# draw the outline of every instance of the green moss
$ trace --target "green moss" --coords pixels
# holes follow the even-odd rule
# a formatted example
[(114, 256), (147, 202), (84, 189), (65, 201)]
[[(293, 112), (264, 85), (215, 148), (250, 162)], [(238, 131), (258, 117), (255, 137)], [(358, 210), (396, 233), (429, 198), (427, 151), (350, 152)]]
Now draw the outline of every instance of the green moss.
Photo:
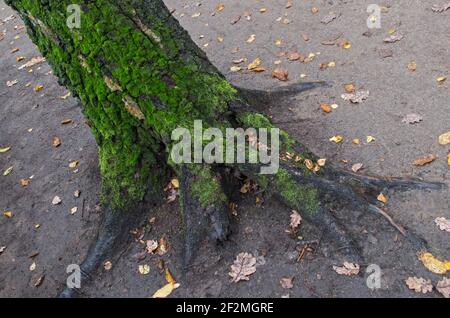
[(202, 207), (206, 208), (211, 205), (218, 205), (223, 204), (227, 202), (227, 198), (222, 189), (220, 182), (214, 174), (209, 167), (202, 165), (194, 165), (189, 167), (195, 175), (195, 180), (192, 182), (190, 192), (194, 197), (198, 199)]
[[(218, 119), (227, 110), (229, 102), (236, 99), (236, 91), (208, 62), (201, 59), (199, 52), (187, 52), (186, 48), (192, 46), (193, 51), (197, 49), (185, 33), (185, 39), (179, 37), (183, 34), (176, 23), (168, 23), (168, 18), (162, 10), (152, 12), (154, 3), (142, 4), (131, 0), (115, 1), (96, 1), (66, 0), (54, 1), (19, 0), (10, 2), (22, 15), (32, 38), (52, 66), (55, 73), (82, 103), (84, 112), (99, 146), (100, 166), (102, 176), (103, 202), (118, 209), (142, 200), (157, 172), (155, 154), (162, 140), (170, 150), (170, 137), (172, 130), (178, 127), (192, 128), (195, 119), (201, 118), (212, 126), (220, 126)], [(213, 194), (220, 186), (215, 177), (200, 174), (199, 181), (193, 189), (203, 206), (224, 197), (214, 198)], [(69, 4), (79, 4), (83, 7), (81, 29), (70, 30), (66, 24), (67, 13), (66, 9)], [(143, 12), (137, 12), (162, 42), (158, 43), (143, 31), (136, 28), (134, 7)], [(123, 100), (125, 96), (131, 96), (139, 109), (146, 117), (141, 121), (126, 109)], [(105, 85), (104, 76), (110, 78), (120, 86), (122, 90), (112, 91)], [(155, 106), (155, 96), (159, 101)], [(32, 22), (29, 16), (35, 17)]]
[(285, 201), (291, 206), (301, 211), (304, 211), (310, 214), (313, 214), (317, 212), (320, 206), (318, 196), (317, 189), (307, 185), (300, 185), (296, 183), (294, 179), (287, 170), (281, 168), (278, 172), (275, 178), (274, 182), (277, 189)]

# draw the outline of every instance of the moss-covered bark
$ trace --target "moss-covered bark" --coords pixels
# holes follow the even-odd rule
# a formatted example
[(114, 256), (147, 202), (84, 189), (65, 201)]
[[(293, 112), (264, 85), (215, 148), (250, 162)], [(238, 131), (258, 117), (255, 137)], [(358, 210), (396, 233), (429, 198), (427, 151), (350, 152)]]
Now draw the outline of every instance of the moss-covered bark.
[[(118, 1), (30, 0), (8, 1), (22, 16), (34, 41), (50, 63), (63, 85), (67, 86), (81, 100), (84, 112), (99, 145), (100, 167), (103, 178), (103, 200), (115, 209), (125, 207), (142, 199), (152, 184), (162, 178), (160, 168), (165, 166), (164, 152), (170, 150), (172, 130), (178, 127), (192, 128), (194, 120), (198, 119), (215, 126), (227, 126), (222, 117), (231, 101), (237, 99), (236, 91), (211, 64), (170, 14), (161, 1), (147, 1), (125, 0)], [(81, 5), (81, 29), (70, 29), (67, 25), (67, 6), (74, 3)]]

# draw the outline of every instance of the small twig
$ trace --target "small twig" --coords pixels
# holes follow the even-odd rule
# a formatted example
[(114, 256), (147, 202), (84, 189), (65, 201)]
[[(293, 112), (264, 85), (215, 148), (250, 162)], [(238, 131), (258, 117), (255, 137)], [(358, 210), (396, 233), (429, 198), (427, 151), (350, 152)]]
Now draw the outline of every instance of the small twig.
[(370, 208), (388, 220), (390, 224), (394, 227), (404, 236), (406, 236), (406, 231), (403, 227), (399, 225), (393, 220), (391, 216), (390, 216), (383, 210), (372, 204), (369, 204)]

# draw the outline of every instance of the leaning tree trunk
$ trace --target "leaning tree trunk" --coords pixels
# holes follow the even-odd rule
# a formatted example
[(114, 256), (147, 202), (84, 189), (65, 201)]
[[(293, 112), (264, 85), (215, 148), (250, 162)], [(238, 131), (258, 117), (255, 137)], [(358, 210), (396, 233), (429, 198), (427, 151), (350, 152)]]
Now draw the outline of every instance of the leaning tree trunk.
[[(20, 13), (28, 28), (29, 34), (52, 66), (56, 75), (81, 101), (84, 113), (98, 144), (102, 182), (102, 202), (114, 215), (105, 221), (97, 243), (93, 246), (83, 268), (87, 275), (94, 270), (126, 226), (129, 212), (153, 196), (161, 195), (162, 183), (169, 171), (175, 171), (180, 181), (181, 207), (186, 230), (185, 260), (191, 260), (195, 245), (209, 227), (214, 239), (223, 240), (228, 234), (227, 197), (218, 175), (226, 165), (238, 170), (257, 181), (260, 187), (276, 195), (289, 206), (302, 212), (305, 217), (319, 226), (351, 255), (359, 255), (344, 228), (335, 220), (327, 207), (329, 202), (342, 199), (353, 207), (382, 215), (403, 234), (419, 245), (420, 241), (395, 222), (382, 210), (376, 206), (371, 198), (385, 188), (438, 188), (442, 185), (403, 180), (366, 177), (339, 170), (330, 165), (322, 167), (315, 156), (285, 132), (281, 132), (281, 167), (275, 175), (260, 175), (258, 164), (176, 164), (169, 158), (174, 144), (171, 137), (173, 130), (182, 127), (193, 130), (195, 120), (203, 120), (203, 129), (214, 127), (223, 130), (234, 127), (273, 128), (269, 120), (249, 107), (249, 98), (264, 102), (271, 94), (264, 92), (244, 90), (233, 87), (208, 60), (166, 8), (162, 0), (104, 0), (100, 1), (62, 0), (8, 0), (10, 4)], [(67, 7), (74, 3), (80, 5), (82, 11), (80, 28), (70, 29), (67, 24)], [(289, 94), (315, 87), (310, 83), (303, 83), (272, 93)]]

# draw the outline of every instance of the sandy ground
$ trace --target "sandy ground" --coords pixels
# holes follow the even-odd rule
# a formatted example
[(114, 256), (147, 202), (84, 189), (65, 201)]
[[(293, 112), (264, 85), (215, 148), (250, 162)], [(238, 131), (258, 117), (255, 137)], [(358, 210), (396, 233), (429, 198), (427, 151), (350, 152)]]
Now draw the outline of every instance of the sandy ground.
[[(426, 1), (384, 1), (387, 11), (382, 13), (381, 28), (366, 33), (367, 6), (374, 1), (293, 1), (292, 7), (286, 9), (286, 1), (224, 0), (224, 11), (214, 13), (219, 1), (183, 1), (167, 0), (167, 5), (219, 69), (236, 85), (251, 88), (273, 88), (284, 84), (269, 75), (277, 66), (289, 71), (290, 83), (306, 80), (324, 80), (331, 84), (331, 88), (321, 88), (298, 96), (294, 99), (260, 106), (276, 122), (323, 157), (341, 164), (349, 169), (356, 163), (364, 163), (362, 173), (389, 176), (414, 176), (428, 180), (448, 182), (450, 171), (445, 159), (450, 147), (438, 145), (437, 137), (450, 129), (450, 81), (437, 84), (436, 77), (450, 75), (450, 12), (434, 13)], [(7, 246), (0, 256), (0, 297), (54, 297), (65, 283), (67, 265), (81, 262), (94, 238), (101, 210), (98, 206), (99, 179), (96, 146), (75, 98), (61, 99), (68, 91), (59, 85), (46, 62), (20, 71), (18, 67), (39, 54), (21, 26), (21, 21), (17, 18), (0, 24), (0, 31), (6, 33), (0, 45), (0, 148), (11, 146), (11, 150), (0, 155), (0, 247)], [(365, 257), (360, 274), (352, 277), (340, 276), (333, 271), (333, 265), (341, 265), (345, 259), (317, 229), (304, 221), (297, 238), (287, 234), (290, 210), (272, 199), (256, 207), (254, 194), (233, 197), (238, 205), (231, 239), (221, 248), (205, 242), (192, 269), (185, 276), (180, 269), (182, 238), (177, 204), (165, 205), (149, 211), (149, 217), (156, 217), (155, 225), (146, 228), (145, 239), (167, 238), (170, 250), (163, 256), (135, 257), (142, 249), (138, 243), (128, 244), (111, 259), (113, 266), (111, 271), (100, 269), (93, 282), (85, 288), (84, 297), (148, 297), (164, 284), (164, 275), (158, 267), (162, 259), (181, 285), (172, 297), (414, 297), (422, 296), (408, 289), (404, 281), (409, 276), (425, 277), (435, 284), (441, 277), (427, 271), (417, 259), (416, 251), (382, 219), (354, 211), (337, 209), (336, 214), (352, 231)], [(448, 190), (440, 192), (414, 191), (388, 194), (387, 210), (395, 219), (426, 239), (433, 254), (442, 259), (450, 259), (450, 233), (439, 230), (433, 222), (436, 217), (450, 217), (450, 200)], [(258, 257), (258, 268), (248, 282), (231, 283), (227, 273), (237, 253), (246, 251)], [(347, 82), (371, 92), (369, 98), (361, 104), (351, 104), (340, 97)], [(365, 269), (371, 264), (377, 264), (382, 269), (382, 287), (371, 291), (367, 286)], [(314, 52), (315, 58), (310, 63), (290, 62), (278, 52), (297, 51), (307, 56)], [(438, 157), (432, 164), (422, 167), (412, 166), (414, 159), (433, 153)], [(266, 72), (256, 73), (245, 70), (247, 65), (259, 56)], [(316, 249), (297, 262), (299, 251), (309, 241), (318, 241)], [(321, 43), (340, 36), (352, 43), (349, 49)], [(382, 43), (393, 28), (405, 36), (401, 41), (390, 44)], [(402, 118), (409, 113), (421, 114), (423, 121), (413, 125), (402, 123)], [(0, 0), (0, 21), (15, 13)], [(232, 60), (247, 59), (241, 72), (231, 72)], [(338, 104), (338, 108), (328, 115), (319, 109), (320, 103)], [(294, 277), (293, 289), (283, 289), (279, 281), (284, 277)], [(320, 22), (331, 10), (341, 15), (328, 24)], [(329, 137), (340, 134), (345, 138), (341, 144), (330, 143)], [(139, 273), (138, 265), (150, 265), (150, 273), (144, 276)], [(51, 142), (56, 135), (61, 139), (61, 146), (54, 148)], [(412, 60), (418, 65), (414, 73), (406, 67)], [(28, 187), (20, 186), (20, 180), (32, 177)], [(335, 67), (320, 70), (320, 64), (336, 63)], [(61, 205), (51, 205), (55, 195), (62, 199)], [(69, 162), (81, 160), (76, 169), (69, 168)], [(7, 177), (2, 174), (10, 166), (15, 167)], [(12, 211), (12, 218), (3, 217), (3, 211)], [(360, 145), (351, 144), (354, 137), (362, 140)], [(253, 43), (245, 42), (253, 33), (256, 37)], [(251, 12), (251, 21), (244, 18), (245, 11)], [(440, 297), (434, 290), (425, 297)], [(34, 92), (35, 85), (43, 85), (42, 91)], [(367, 143), (366, 136), (375, 136), (375, 141)], [(10, 88), (6, 83), (14, 80), (19, 81)], [(235, 24), (229, 23), (240, 15), (241, 19)], [(73, 216), (69, 211), (74, 207), (79, 208)], [(72, 119), (72, 123), (63, 125), (64, 119)], [(313, 6), (320, 10), (315, 14), (310, 11)], [(388, 49), (391, 57), (381, 57)], [(22, 56), (26, 59), (17, 63), (17, 56)], [(79, 199), (72, 193), (81, 190)]]

